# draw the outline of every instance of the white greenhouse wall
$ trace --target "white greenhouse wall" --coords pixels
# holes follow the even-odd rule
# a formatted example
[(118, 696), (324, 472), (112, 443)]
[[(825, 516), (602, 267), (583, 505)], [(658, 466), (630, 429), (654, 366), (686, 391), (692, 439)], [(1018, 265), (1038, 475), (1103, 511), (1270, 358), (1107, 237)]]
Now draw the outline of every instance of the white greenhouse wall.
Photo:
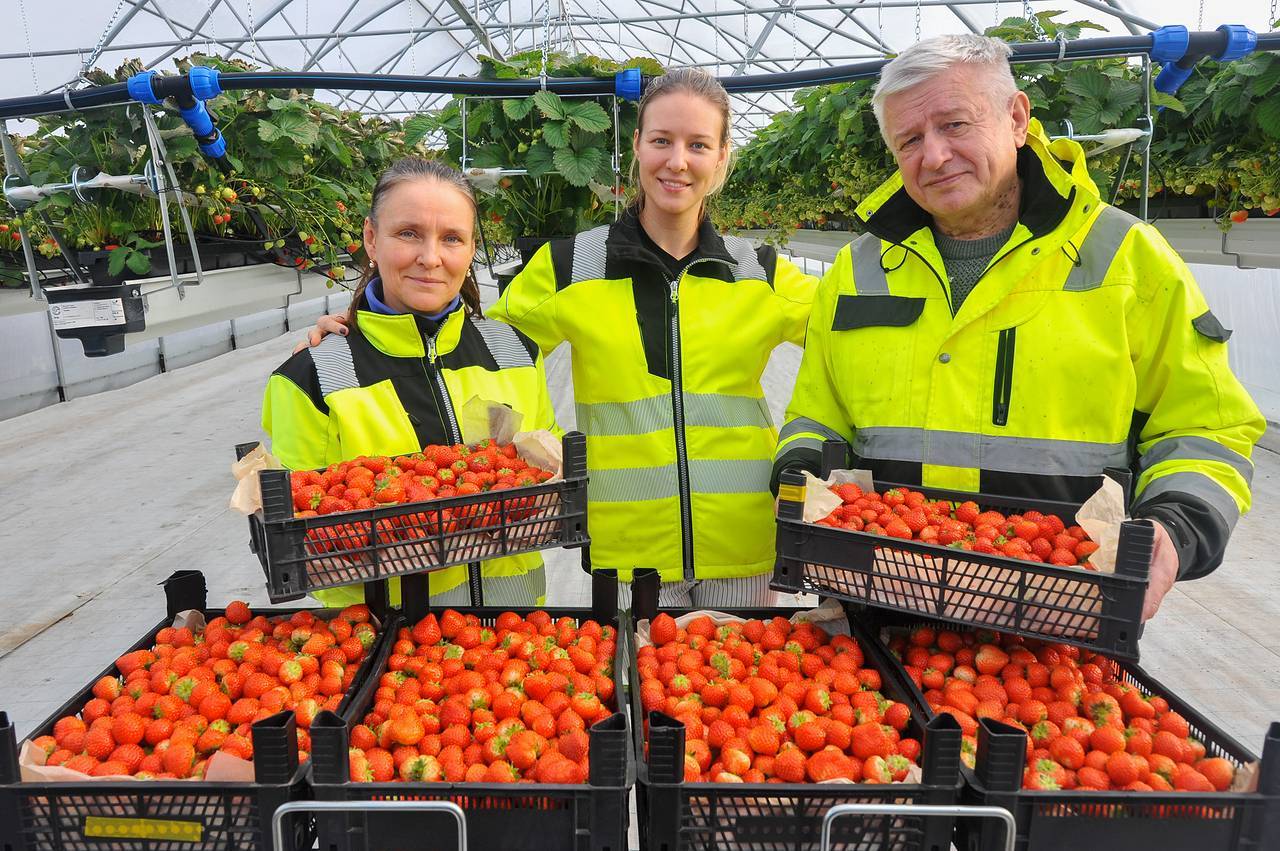
[(1280, 269), (1242, 270), (1224, 266), (1194, 264), (1190, 267), (1195, 275), (1211, 308), (1224, 326), (1233, 330), (1229, 345), (1229, 360), (1236, 375), (1246, 387), (1269, 421), (1280, 422)]

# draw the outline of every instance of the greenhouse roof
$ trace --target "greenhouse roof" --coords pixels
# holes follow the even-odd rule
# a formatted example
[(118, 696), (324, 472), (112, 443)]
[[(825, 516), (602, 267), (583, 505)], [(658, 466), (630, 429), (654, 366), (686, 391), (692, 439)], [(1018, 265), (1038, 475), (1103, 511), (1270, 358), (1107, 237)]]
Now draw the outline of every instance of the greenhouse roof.
[[(1263, 32), (1277, 16), (1275, 0), (1252, 0), (1227, 11), (1220, 4), (1209, 10), (1203, 0), (1069, 0), (1031, 4), (994, 0), (882, 0), (878, 2), (796, 0), (786, 5), (745, 0), (516, 0), (154, 0), (45, 0), (16, 0), (16, 18), (0, 34), (0, 99), (63, 90), (93, 66), (110, 71), (130, 58), (161, 70), (173, 70), (173, 60), (195, 52), (214, 53), (259, 65), (299, 71), (346, 71), (444, 76), (475, 75), (480, 54), (504, 56), (539, 49), (619, 59), (649, 55), (668, 65), (699, 65), (719, 75), (757, 74), (842, 64), (884, 56), (935, 33), (982, 30), (1008, 17), (1061, 9), (1060, 21), (1090, 20), (1114, 34), (1142, 34), (1167, 23), (1209, 30), (1223, 23), (1241, 23)], [(412, 114), (438, 105), (440, 95), (336, 91), (321, 95), (346, 108), (387, 115)], [(748, 132), (791, 103), (788, 91), (735, 96), (739, 131)]]

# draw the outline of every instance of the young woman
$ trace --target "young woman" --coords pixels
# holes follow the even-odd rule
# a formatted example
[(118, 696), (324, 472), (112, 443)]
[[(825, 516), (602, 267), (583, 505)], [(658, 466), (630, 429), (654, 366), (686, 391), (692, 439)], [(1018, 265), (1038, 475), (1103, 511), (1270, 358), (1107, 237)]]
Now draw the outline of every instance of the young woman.
[[(774, 503), (768, 487), (777, 435), (759, 382), (772, 350), (785, 341), (802, 344), (816, 282), (768, 247), (755, 248), (745, 239), (718, 234), (707, 215), (706, 201), (725, 184), (730, 160), (730, 107), (727, 93), (714, 77), (700, 70), (678, 69), (650, 83), (640, 103), (632, 172), (635, 199), (621, 220), (542, 247), (487, 314), (520, 330), (548, 354), (563, 342), (570, 343), (578, 428), (588, 436), (590, 565), (617, 569), (624, 582), (635, 568), (657, 568), (662, 579), (660, 601), (663, 606), (744, 606), (768, 604), (775, 553)], [(333, 330), (339, 326), (322, 320), (320, 329)]]
[[(311, 469), (363, 455), (398, 455), (415, 453), (428, 444), (461, 444), (457, 410), (473, 397), (507, 404), (524, 416), (522, 428), (558, 430), (547, 392), (543, 361), (536, 344), (509, 325), (483, 319), (472, 264), (475, 252), (476, 201), (469, 184), (457, 170), (435, 161), (407, 157), (394, 163), (377, 181), (363, 232), (369, 264), (346, 319), (348, 334), (327, 336), (319, 345), (296, 353), (270, 377), (264, 402), (262, 426), (272, 439), (272, 451), (288, 469)], [(487, 561), (482, 566), (485, 605), (537, 605), (546, 593), (542, 559), (535, 554)], [(429, 582), (433, 603), (464, 606), (470, 601), (465, 565), (431, 572)], [(327, 606), (363, 601), (361, 585), (314, 593)], [(392, 601), (399, 599), (398, 580), (391, 580)]]

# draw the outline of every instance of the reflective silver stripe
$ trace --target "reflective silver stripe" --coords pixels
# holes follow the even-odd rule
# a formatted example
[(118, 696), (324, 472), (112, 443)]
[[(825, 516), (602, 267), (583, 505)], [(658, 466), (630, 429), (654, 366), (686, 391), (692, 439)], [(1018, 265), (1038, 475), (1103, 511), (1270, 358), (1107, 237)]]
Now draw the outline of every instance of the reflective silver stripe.
[(675, 463), (663, 466), (604, 469), (589, 468), (588, 473), (588, 500), (595, 502), (626, 502), (672, 498), (678, 495), (678, 484)]
[[(680, 608), (719, 609), (776, 606), (777, 593), (771, 590), (772, 572), (748, 577), (671, 582), (662, 582), (659, 588), (659, 605), (664, 608)], [(630, 608), (632, 603), (631, 586), (626, 583), (618, 583), (618, 608)]]
[(606, 224), (577, 234), (574, 238), (573, 261), (571, 276), (573, 283), (604, 278), (606, 266), (606, 245), (609, 229)]
[(688, 393), (683, 394), (686, 426), (734, 428), (739, 427), (773, 427), (773, 422), (764, 398), (721, 394)]
[[(485, 606), (536, 606), (540, 597), (545, 597), (546, 589), (545, 566), (540, 566), (523, 574), (493, 577), (483, 576), (482, 581)], [(431, 603), (436, 606), (471, 606), (469, 586), (464, 582), (447, 591), (431, 596)]]
[(1079, 249), (1079, 262), (1071, 271), (1063, 288), (1068, 291), (1087, 291), (1100, 286), (1129, 231), (1140, 219), (1107, 204), (1098, 215)]
[[(678, 495), (676, 464), (660, 466), (606, 469), (590, 468), (588, 480), (588, 498), (595, 502), (627, 502), (671, 498)], [(767, 491), (772, 470), (772, 461), (768, 459), (728, 460), (690, 459), (689, 464), (690, 488), (693, 493), (762, 493)]]
[(351, 388), (359, 386), (348, 339), (344, 335), (330, 334), (323, 338), (320, 344), (310, 349), (312, 359), (316, 369), (322, 394), (326, 396), (339, 390)]
[(788, 438), (798, 434), (813, 434), (822, 435), (824, 439), (844, 439), (838, 432), (812, 419), (805, 417), (795, 417), (784, 424), (779, 435), (780, 443)]
[(471, 322), (476, 326), (500, 369), (534, 366), (534, 361), (513, 328), (505, 323), (479, 318), (472, 318)]
[(851, 246), (851, 251), (854, 273), (854, 282), (858, 295), (888, 295), (890, 291), (886, 274), (881, 263), (881, 239), (873, 234), (867, 233), (854, 240)]
[(689, 464), (690, 486), (693, 493), (758, 493), (767, 491), (772, 473), (772, 459), (734, 460), (708, 460), (690, 459)]
[(852, 444), (854, 453), (865, 458), (906, 461), (938, 465), (1034, 474), (1088, 476), (1100, 474), (1106, 466), (1125, 466), (1128, 462), (1128, 442), (1107, 443), (1004, 436), (898, 427), (858, 428)]
[(768, 281), (767, 272), (759, 261), (754, 244), (749, 240), (741, 237), (731, 236), (724, 236), (723, 240), (727, 251), (735, 259), (734, 274), (736, 280), (755, 280)]
[[(645, 434), (674, 427), (671, 399), (669, 393), (627, 402), (575, 403), (577, 422), (587, 435), (612, 436)], [(685, 393), (685, 426), (714, 427), (772, 427), (773, 423), (763, 399), (759, 398), (718, 394), (703, 394)]]
[(1181, 493), (1200, 498), (1218, 512), (1226, 522), (1229, 529), (1233, 528), (1239, 517), (1239, 508), (1233, 496), (1209, 476), (1195, 472), (1185, 471), (1163, 476), (1150, 482), (1141, 492), (1134, 504), (1134, 509), (1160, 495), (1168, 493)]
[(1185, 436), (1181, 437), (1161, 439), (1142, 456), (1139, 462), (1140, 470), (1145, 471), (1156, 465), (1166, 461), (1215, 461), (1227, 464), (1238, 472), (1247, 484), (1251, 484), (1254, 466), (1251, 460), (1213, 440), (1198, 436)]

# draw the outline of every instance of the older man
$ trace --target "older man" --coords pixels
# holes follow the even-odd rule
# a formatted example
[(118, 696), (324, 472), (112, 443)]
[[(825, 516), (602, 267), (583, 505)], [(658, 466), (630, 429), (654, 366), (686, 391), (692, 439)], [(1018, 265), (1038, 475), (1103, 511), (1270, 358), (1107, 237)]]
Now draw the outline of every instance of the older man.
[(882, 133), (900, 170), (856, 210), (867, 233), (840, 251), (815, 299), (802, 363), (774, 467), (817, 469), (821, 442), (835, 436), (850, 442), (857, 466), (870, 468), (879, 480), (1016, 496), (1082, 501), (1096, 489), (1104, 467), (1131, 467), (1137, 475), (1132, 515), (1153, 521), (1157, 534), (1143, 619), (1151, 617), (1176, 579), (1202, 577), (1220, 564), (1233, 523), (1250, 506), (1251, 450), (1266, 423), (1229, 368), (1225, 343), (1229, 334), (1212, 314), (1187, 267), (1155, 229), (1102, 201), (1076, 142), (1047, 140), (1012, 76), (1005, 43), (973, 34), (923, 40), (885, 66), (872, 101)]

